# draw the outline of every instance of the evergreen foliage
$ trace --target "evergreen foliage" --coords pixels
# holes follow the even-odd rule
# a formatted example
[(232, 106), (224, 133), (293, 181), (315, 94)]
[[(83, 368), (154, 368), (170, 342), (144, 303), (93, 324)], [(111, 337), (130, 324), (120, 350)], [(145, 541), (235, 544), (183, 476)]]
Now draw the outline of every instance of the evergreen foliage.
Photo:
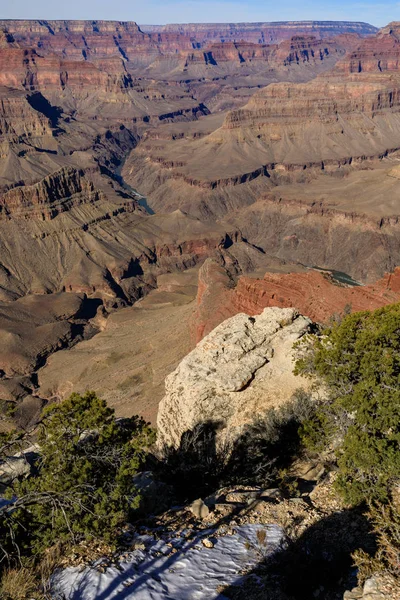
[(361, 312), (346, 316), (341, 323), (334, 324), (319, 337), (311, 336), (300, 345), (303, 349), (303, 356), (297, 361), (295, 372), (318, 377), (324, 382), (324, 398), (315, 417), (302, 426), (302, 436), (308, 446), (316, 450), (333, 443), (337, 448), (339, 471), (337, 485), (346, 501), (354, 504), (375, 499), (385, 502), (389, 499), (391, 490), (400, 476), (400, 305), (396, 304), (371, 312)]
[(373, 557), (364, 551), (360, 550), (356, 551), (353, 557), (358, 568), (359, 574), (359, 579), (362, 583), (369, 577), (378, 572), (384, 572), (388, 573), (400, 581), (400, 507), (397, 499), (386, 504), (378, 503), (372, 503), (370, 507), (367, 515), (371, 523), (377, 539), (377, 551)]
[(3, 554), (8, 557), (18, 554), (23, 556), (38, 555), (55, 543), (77, 543), (83, 539), (100, 538), (113, 544), (119, 527), (125, 523), (131, 509), (137, 507), (138, 497), (132, 483), (132, 477), (137, 472), (144, 457), (144, 450), (154, 439), (154, 433), (141, 418), (134, 417), (117, 421), (112, 409), (92, 391), (83, 395), (73, 394), (62, 403), (49, 406), (44, 412), (38, 438), (40, 449), (40, 457), (36, 466), (37, 474), (21, 481), (16, 481), (9, 492), (10, 504), (0, 511), (0, 523)]

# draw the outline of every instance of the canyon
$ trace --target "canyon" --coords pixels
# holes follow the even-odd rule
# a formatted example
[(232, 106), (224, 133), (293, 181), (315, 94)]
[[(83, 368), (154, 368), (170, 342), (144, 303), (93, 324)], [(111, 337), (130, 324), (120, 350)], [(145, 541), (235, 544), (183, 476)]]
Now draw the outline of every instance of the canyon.
[[(122, 416), (138, 411), (154, 423), (165, 379), (197, 342), (227, 318), (243, 312), (254, 316), (267, 307), (292, 307), (316, 321), (327, 322), (334, 313), (378, 307), (399, 300), (400, 243), (398, 198), (400, 182), (400, 24), (394, 23), (378, 31), (368, 24), (341, 22), (301, 22), (218, 25), (140, 26), (133, 22), (83, 21), (0, 21), (0, 398), (4, 414), (11, 406), (19, 423), (33, 423), (42, 404), (94, 386)], [(347, 273), (344, 283), (328, 274), (333, 271)], [(6, 428), (10, 425), (6, 417), (0, 424)]]

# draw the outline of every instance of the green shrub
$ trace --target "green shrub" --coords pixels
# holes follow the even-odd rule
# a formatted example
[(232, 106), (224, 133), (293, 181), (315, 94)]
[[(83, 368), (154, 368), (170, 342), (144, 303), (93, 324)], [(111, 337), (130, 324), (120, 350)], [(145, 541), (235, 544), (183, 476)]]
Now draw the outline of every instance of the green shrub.
[(264, 414), (259, 415), (250, 423), (245, 426), (240, 437), (236, 441), (229, 464), (229, 471), (234, 481), (251, 484), (258, 483), (263, 486), (274, 482), (275, 484), (285, 479), (288, 483), (288, 475), (281, 477), (282, 472), (287, 472), (294, 461), (302, 455), (303, 449), (299, 433), (299, 429), (305, 421), (312, 419), (315, 413), (315, 402), (304, 390), (299, 389), (294, 394), (291, 400), (280, 407), (267, 410)]
[(83, 395), (73, 394), (62, 403), (52, 405), (44, 411), (38, 438), (40, 453), (36, 475), (15, 483), (9, 493), (11, 504), (0, 512), (0, 526), (3, 540), (2, 549), (5, 554), (38, 555), (56, 542), (76, 543), (84, 539), (102, 538), (111, 543), (115, 540), (119, 528), (126, 521), (130, 510), (137, 506), (138, 498), (131, 482), (143, 459), (145, 447), (153, 441), (153, 433), (144, 421), (137, 417), (116, 421), (113, 410), (92, 391)]
[(337, 485), (347, 502), (354, 503), (375, 499), (387, 502), (392, 487), (400, 475), (400, 305), (396, 304), (371, 312), (361, 312), (346, 316), (341, 322), (326, 330), (322, 336), (310, 336), (301, 345), (303, 354), (296, 364), (295, 372), (317, 377), (324, 383), (326, 396), (314, 418), (304, 424), (301, 433), (307, 444), (315, 449), (321, 449), (322, 445), (333, 444), (337, 450), (339, 470)]

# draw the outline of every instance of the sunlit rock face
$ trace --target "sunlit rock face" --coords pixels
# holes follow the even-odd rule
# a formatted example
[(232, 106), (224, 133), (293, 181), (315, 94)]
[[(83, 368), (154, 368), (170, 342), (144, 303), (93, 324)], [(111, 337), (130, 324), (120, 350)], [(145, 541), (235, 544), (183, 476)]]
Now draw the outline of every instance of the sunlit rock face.
[(267, 308), (257, 317), (239, 314), (223, 322), (204, 338), (189, 355), (185, 357), (177, 368), (166, 380), (166, 393), (159, 407), (157, 423), (160, 444), (178, 446), (183, 433), (204, 422), (220, 422), (226, 434), (234, 437), (239, 434), (243, 425), (252, 421), (257, 414), (262, 414), (269, 408), (278, 406), (290, 399), (296, 389), (309, 385), (307, 381), (293, 374), (294, 343), (310, 330), (312, 322), (293, 309)]

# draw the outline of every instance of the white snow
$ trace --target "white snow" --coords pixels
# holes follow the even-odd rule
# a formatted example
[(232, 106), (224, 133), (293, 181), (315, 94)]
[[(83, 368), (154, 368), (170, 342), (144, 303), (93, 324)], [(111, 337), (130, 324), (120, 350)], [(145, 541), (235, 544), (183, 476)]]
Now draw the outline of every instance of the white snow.
[[(150, 535), (138, 537), (136, 541), (144, 543), (145, 550), (137, 549), (130, 553), (127, 559), (101, 573), (94, 567), (64, 569), (54, 574), (52, 597), (56, 599), (71, 600), (208, 600), (217, 599), (224, 600), (224, 596), (220, 593), (221, 585), (238, 584), (243, 577), (242, 573), (257, 565), (263, 557), (277, 550), (283, 541), (283, 531), (276, 525), (247, 524), (236, 528), (234, 534), (213, 538), (213, 530), (180, 532), (181, 536), (159, 541)], [(266, 542), (260, 544), (256, 537), (259, 530), (266, 530)], [(214, 547), (208, 548), (203, 545), (201, 540), (206, 538), (214, 542)]]

